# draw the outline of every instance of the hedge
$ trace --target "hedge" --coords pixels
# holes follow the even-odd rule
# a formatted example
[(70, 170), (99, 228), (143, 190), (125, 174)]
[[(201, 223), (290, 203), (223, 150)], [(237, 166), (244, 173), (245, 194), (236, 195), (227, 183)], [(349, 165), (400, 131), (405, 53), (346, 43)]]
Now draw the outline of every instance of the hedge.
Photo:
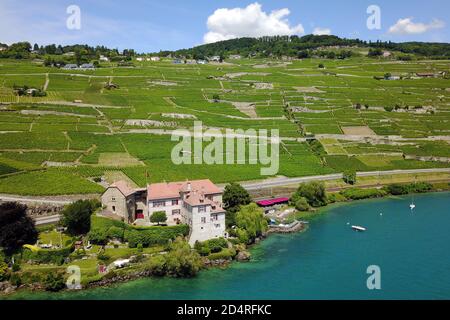
[(377, 189), (357, 189), (353, 188), (351, 189), (347, 189), (340, 192), (340, 194), (347, 198), (347, 199), (358, 200), (370, 198), (379, 198), (384, 196), (388, 193), (386, 191)]
[(134, 248), (140, 243), (143, 247), (147, 247), (153, 245), (167, 244), (170, 240), (174, 239), (178, 236), (187, 236), (189, 233), (189, 225), (164, 226), (138, 227), (132, 226), (120, 221), (96, 216), (91, 216), (91, 230), (89, 233), (89, 238), (92, 243), (105, 244), (109, 239), (116, 238), (120, 239), (124, 236), (123, 240), (129, 243), (129, 247)]
[(233, 248), (224, 248), (219, 252), (208, 255), (208, 259), (211, 260), (229, 260), (236, 256), (236, 250)]
[(38, 263), (47, 264), (53, 264), (62, 265), (67, 257), (72, 253), (74, 248), (71, 244), (71, 246), (65, 248), (53, 250), (45, 250), (45, 249), (34, 252), (30, 250), (24, 250), (22, 257), (25, 260), (30, 260), (34, 261)]

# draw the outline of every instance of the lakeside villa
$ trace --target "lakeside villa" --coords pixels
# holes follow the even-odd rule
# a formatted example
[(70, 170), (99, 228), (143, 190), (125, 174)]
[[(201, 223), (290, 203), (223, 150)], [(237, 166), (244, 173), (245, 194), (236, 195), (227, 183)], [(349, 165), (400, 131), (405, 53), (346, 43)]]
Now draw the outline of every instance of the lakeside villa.
[(189, 244), (193, 244), (197, 241), (202, 241), (225, 236), (225, 210), (222, 206), (222, 190), (209, 180), (198, 180), (192, 181), (150, 184), (145, 188), (132, 188), (124, 181), (118, 181), (109, 186), (101, 196), (103, 207), (102, 215), (122, 219), (126, 222), (142, 225), (151, 225), (150, 218), (154, 212), (165, 211), (167, 218), (167, 225), (186, 224), (190, 226)]

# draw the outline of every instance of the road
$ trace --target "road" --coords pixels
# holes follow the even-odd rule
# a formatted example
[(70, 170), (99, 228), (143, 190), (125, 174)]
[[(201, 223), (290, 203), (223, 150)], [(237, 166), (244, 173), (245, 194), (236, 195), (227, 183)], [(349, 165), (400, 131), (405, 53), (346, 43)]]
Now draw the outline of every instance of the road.
[[(314, 181), (325, 181), (342, 179), (343, 175), (341, 174), (330, 174), (328, 175), (323, 175), (293, 178), (273, 178), (257, 182), (245, 182), (241, 183), (243, 187), (249, 191), (273, 188), (299, 184), (302, 183)], [(56, 200), (49, 197), (32, 197), (13, 195), (8, 195), (0, 194), (0, 202), (13, 201), (28, 204), (33, 203), (37, 204), (60, 205), (66, 205), (75, 200)], [(384, 176), (402, 174), (439, 173), (450, 173), (450, 168), (434, 168), (432, 169), (422, 169), (400, 170), (383, 171), (363, 172), (358, 172), (357, 177)], [(40, 217), (35, 219), (37, 225), (42, 225), (59, 222), (60, 215), (52, 215), (54, 216)]]
[(41, 217), (35, 218), (35, 224), (39, 226), (40, 225), (53, 224), (59, 222), (59, 221), (61, 217), (60, 215), (52, 215), (54, 216)]
[[(294, 178), (282, 178), (268, 179), (260, 182), (242, 183), (242, 186), (249, 191), (256, 190), (285, 186), (298, 184), (306, 182), (317, 181), (324, 181), (342, 179), (343, 175), (341, 174), (330, 174), (328, 175), (310, 176), (306, 177)], [(408, 174), (431, 173), (450, 173), (450, 168), (434, 168), (432, 169), (422, 169), (400, 170), (381, 171), (365, 172), (357, 172), (357, 177), (384, 176), (400, 174)]]

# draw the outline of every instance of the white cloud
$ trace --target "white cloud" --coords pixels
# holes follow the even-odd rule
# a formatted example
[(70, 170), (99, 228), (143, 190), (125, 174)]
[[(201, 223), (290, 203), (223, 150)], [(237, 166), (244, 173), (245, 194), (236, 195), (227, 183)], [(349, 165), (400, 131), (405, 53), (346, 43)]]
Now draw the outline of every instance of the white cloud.
[(289, 9), (285, 8), (273, 11), (269, 13), (262, 11), (262, 6), (256, 2), (244, 8), (231, 8), (233, 9), (223, 8), (217, 9), (212, 15), (208, 17), (207, 24), (209, 32), (204, 35), (204, 42), (209, 43), (242, 37), (257, 37), (264, 36), (285, 35), (304, 34), (304, 29), (302, 25), (291, 26), (289, 22), (286, 18), (290, 13)]
[(313, 35), (331, 35), (331, 29), (327, 28), (316, 27), (313, 31)]
[(430, 23), (426, 24), (427, 23), (417, 23), (413, 22), (413, 18), (405, 18), (403, 19), (399, 19), (396, 24), (389, 28), (389, 33), (392, 34), (404, 35), (413, 34), (421, 34), (429, 31), (433, 29), (439, 29), (445, 27), (445, 23), (442, 21), (437, 19), (433, 19)]

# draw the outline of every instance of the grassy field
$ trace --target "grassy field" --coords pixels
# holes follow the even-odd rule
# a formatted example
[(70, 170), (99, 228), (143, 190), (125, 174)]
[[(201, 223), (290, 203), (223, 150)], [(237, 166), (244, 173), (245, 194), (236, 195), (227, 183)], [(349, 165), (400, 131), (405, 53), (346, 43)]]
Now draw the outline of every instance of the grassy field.
[[(278, 174), (291, 177), (332, 173), (352, 169), (361, 171), (445, 167), (450, 165), (442, 161), (404, 160), (404, 156), (450, 158), (450, 146), (442, 137), (450, 136), (450, 81), (441, 77), (425, 79), (415, 77), (415, 72), (450, 72), (449, 61), (379, 61), (366, 58), (354, 58), (343, 60), (308, 59), (289, 62), (280, 67), (268, 60), (234, 60), (222, 65), (177, 65), (168, 60), (157, 62), (136, 62), (135, 69), (106, 66), (93, 71), (67, 71), (43, 66), (27, 61), (2, 59), (0, 68), (0, 193), (46, 195), (100, 192), (104, 189), (89, 178), (104, 176), (110, 180), (124, 175), (140, 187), (149, 182), (207, 178), (219, 183), (261, 179), (260, 168), (265, 166), (249, 164), (221, 165), (174, 165), (171, 160), (171, 151), (175, 144), (168, 134), (155, 134), (180, 128), (191, 130), (195, 121), (202, 121), (204, 127), (223, 129), (278, 129), (283, 140), (280, 150), (280, 166)], [(43, 86), (48, 72), (49, 80), (46, 97), (16, 97), (12, 89), (14, 85)], [(325, 154), (317, 154), (301, 138), (315, 134), (325, 150)], [(375, 80), (373, 76), (382, 76), (387, 73), (403, 76), (402, 80)], [(108, 90), (103, 87), (109, 80), (118, 85), (117, 89)], [(350, 139), (349, 135), (362, 135), (360, 140)], [(378, 139), (366, 140), (364, 135), (374, 135)], [(326, 68), (317, 68), (322, 63)]]

